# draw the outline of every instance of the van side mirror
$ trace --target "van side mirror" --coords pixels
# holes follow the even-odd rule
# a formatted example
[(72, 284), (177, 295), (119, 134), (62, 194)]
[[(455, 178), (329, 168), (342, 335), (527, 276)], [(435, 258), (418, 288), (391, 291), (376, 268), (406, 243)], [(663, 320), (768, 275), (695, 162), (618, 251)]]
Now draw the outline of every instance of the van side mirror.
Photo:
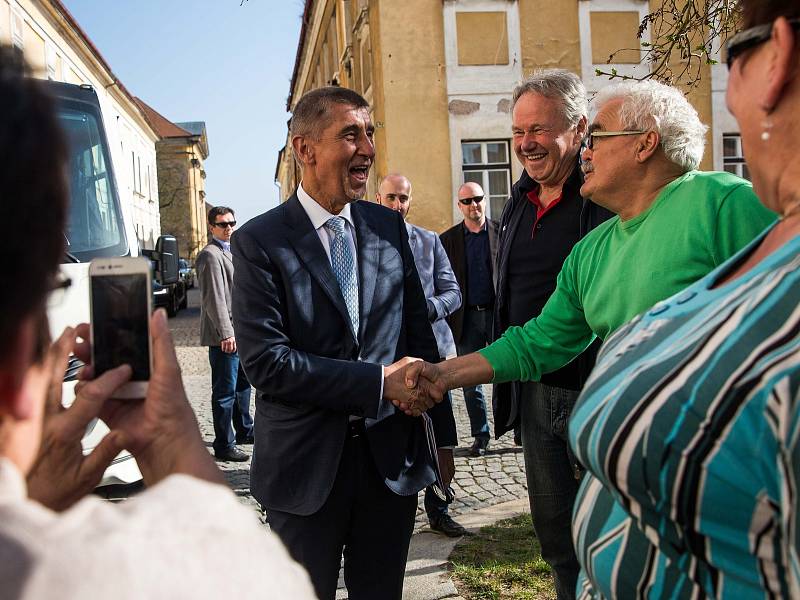
[(163, 285), (168, 285), (177, 283), (179, 277), (178, 260), (179, 256), (178, 243), (175, 237), (171, 235), (162, 235), (157, 240), (155, 250), (149, 253), (151, 258), (156, 261), (157, 266), (156, 273), (156, 278), (159, 283)]

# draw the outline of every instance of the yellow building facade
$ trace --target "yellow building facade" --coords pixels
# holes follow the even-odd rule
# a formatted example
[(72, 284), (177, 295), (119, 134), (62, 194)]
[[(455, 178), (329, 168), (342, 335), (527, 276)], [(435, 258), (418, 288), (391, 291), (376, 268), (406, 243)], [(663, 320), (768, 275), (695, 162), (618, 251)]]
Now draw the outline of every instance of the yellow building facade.
[[(459, 185), (466, 181), (478, 181), (487, 193), (490, 217), (498, 219), (514, 183), (523, 169), (512, 152), (510, 107), (513, 87), (537, 68), (566, 68), (581, 76), (591, 95), (610, 82), (594, 73), (597, 68), (638, 76), (646, 68), (636, 35), (642, 18), (661, 4), (656, 0), (306, 0), (296, 60), (287, 107), (290, 112), (304, 92), (326, 85), (341, 85), (358, 91), (370, 102), (375, 126), (376, 159), (370, 176), (368, 198), (373, 200), (378, 180), (390, 172), (404, 173), (413, 183), (414, 204), (408, 220), (439, 232), (462, 218), (454, 203)], [(725, 108), (724, 97), (727, 75), (724, 65), (702, 66), (699, 83), (688, 95), (709, 128), (707, 151), (701, 168), (733, 171), (743, 176), (737, 124)], [(286, 145), (279, 153), (275, 176), (284, 201), (294, 192), (301, 176), (292, 156), (288, 131)], [(606, 64), (610, 54), (621, 49), (628, 49), (615, 55), (613, 64)]]
[(180, 255), (193, 261), (208, 241), (208, 236), (205, 183), (206, 175), (204, 164), (209, 155), (209, 145), (205, 122), (173, 123), (137, 97), (136, 101), (161, 138), (156, 144), (159, 200), (162, 229), (174, 235), (177, 239)]

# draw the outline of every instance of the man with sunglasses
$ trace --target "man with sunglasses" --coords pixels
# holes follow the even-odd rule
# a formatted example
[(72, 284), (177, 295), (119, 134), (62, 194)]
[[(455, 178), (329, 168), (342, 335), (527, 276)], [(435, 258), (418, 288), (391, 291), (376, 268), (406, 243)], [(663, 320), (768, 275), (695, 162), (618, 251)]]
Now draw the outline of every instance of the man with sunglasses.
[[(497, 222), (486, 217), (486, 207), (484, 191), (480, 185), (474, 182), (466, 182), (458, 189), (457, 206), (464, 217), (463, 221), (442, 233), (440, 237), (451, 264), (460, 288), (463, 301), (462, 306), (448, 317), (448, 323), (453, 334), (458, 355), (468, 354), (486, 346), (491, 340), (492, 316), (495, 294), (494, 288), (498, 230)], [(469, 418), (473, 442), (469, 453), (474, 457), (484, 456), (489, 445), (490, 433), (482, 385), (463, 387), (464, 398)]]
[(230, 247), (230, 240), (236, 224), (234, 211), (228, 207), (218, 206), (209, 210), (208, 219), (212, 240), (197, 256), (196, 267), (201, 293), (201, 344), (209, 347), (209, 358), (212, 375), (212, 414), (215, 436), (213, 448), (217, 460), (240, 462), (248, 461), (248, 454), (237, 448), (236, 444), (253, 444), (253, 420), (250, 414), (251, 387), (239, 360), (231, 317), (232, 313), (231, 293), (234, 269)]

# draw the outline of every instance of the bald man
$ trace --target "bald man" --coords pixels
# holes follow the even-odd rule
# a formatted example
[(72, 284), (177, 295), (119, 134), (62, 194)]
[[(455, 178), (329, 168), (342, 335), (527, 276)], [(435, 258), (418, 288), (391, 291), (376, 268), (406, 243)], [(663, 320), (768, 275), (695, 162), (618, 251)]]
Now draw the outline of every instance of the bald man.
[[(426, 299), (429, 319), (436, 339), (440, 355), (443, 359), (456, 354), (455, 343), (446, 319), (461, 306), (462, 299), (459, 286), (439, 237), (433, 232), (406, 222), (410, 245)], [(400, 174), (389, 174), (381, 180), (376, 197), (378, 203), (397, 212), (406, 220), (412, 201), (412, 187), (409, 179)], [(431, 486), (426, 489), (424, 502), (431, 529), (450, 537), (457, 537), (467, 534), (466, 530), (448, 515), (448, 502), (436, 495)], [(435, 428), (436, 437), (439, 448), (439, 460), (445, 482), (449, 485), (454, 469), (452, 448), (457, 444), (457, 436), (454, 428)], [(444, 401), (450, 404), (449, 392)]]
[[(486, 217), (486, 203), (484, 191), (476, 182), (466, 182), (459, 188), (456, 205), (464, 217), (463, 221), (441, 234), (441, 241), (455, 273), (464, 301), (461, 308), (453, 313), (448, 319), (459, 356), (477, 351), (491, 342), (492, 322), (496, 277), (494, 266), (496, 261), (498, 242), (498, 223)], [(484, 456), (489, 445), (490, 433), (483, 389), (481, 385), (462, 388), (470, 421), (473, 442), (469, 453), (475, 457)]]

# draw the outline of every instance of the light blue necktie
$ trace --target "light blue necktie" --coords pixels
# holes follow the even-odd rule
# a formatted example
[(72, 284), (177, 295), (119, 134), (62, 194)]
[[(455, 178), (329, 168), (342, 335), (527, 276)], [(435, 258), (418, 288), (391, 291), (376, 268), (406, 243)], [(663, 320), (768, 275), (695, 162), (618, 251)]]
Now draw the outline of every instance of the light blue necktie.
[(356, 337), (359, 331), (359, 313), (358, 284), (353, 253), (345, 233), (346, 222), (344, 218), (336, 216), (329, 219), (324, 225), (333, 235), (330, 246), (330, 252), (332, 269), (340, 287)]

